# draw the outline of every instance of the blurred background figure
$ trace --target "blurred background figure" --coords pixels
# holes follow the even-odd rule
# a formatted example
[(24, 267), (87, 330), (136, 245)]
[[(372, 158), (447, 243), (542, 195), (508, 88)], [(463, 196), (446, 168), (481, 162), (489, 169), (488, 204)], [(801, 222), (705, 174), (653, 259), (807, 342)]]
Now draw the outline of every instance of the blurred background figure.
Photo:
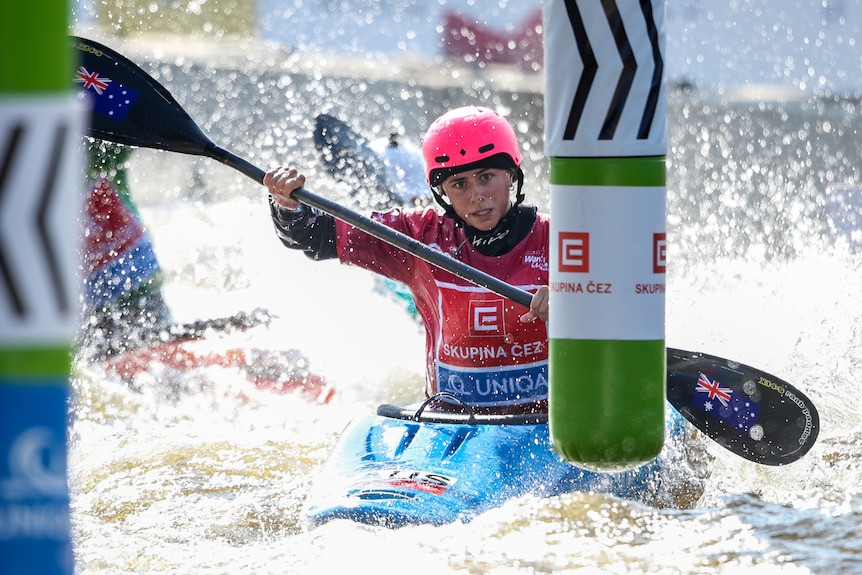
[(83, 318), (79, 347), (101, 356), (111, 355), (139, 346), (170, 326), (172, 318), (161, 291), (163, 276), (151, 239), (130, 196), (127, 171), (131, 148), (97, 141), (89, 146), (89, 188), (85, 204), (82, 267)]

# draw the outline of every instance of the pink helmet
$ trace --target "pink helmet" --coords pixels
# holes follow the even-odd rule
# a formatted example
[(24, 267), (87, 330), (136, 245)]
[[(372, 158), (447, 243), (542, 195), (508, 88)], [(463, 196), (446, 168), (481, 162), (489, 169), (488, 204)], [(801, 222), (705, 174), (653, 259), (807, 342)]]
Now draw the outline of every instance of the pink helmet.
[(488, 108), (473, 106), (466, 106), (449, 111), (433, 122), (426, 133), (422, 146), (427, 178), (430, 185), (434, 188), (451, 175), (475, 167), (484, 166), (517, 169), (523, 161), (516, 135), (508, 121), (496, 112)]

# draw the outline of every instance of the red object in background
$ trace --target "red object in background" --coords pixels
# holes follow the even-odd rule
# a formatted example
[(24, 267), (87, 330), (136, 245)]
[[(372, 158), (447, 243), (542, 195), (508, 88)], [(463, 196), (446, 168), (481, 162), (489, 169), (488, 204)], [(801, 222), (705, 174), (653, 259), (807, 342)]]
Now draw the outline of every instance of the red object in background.
[(490, 63), (511, 65), (522, 71), (540, 71), (543, 63), (543, 45), (542, 36), (543, 26), (541, 9), (537, 8), (522, 26), (511, 31), (499, 32), (489, 29), (484, 25), (458, 11), (448, 11), (444, 17), (443, 46), (446, 55), (476, 64)]
[(185, 375), (196, 369), (217, 367), (239, 369), (250, 383), (258, 389), (281, 394), (298, 394), (310, 402), (320, 404), (328, 404), (336, 392), (324, 378), (310, 371), (307, 360), (298, 350), (276, 350), (229, 348), (214, 349), (213, 342), (201, 339), (188, 339), (156, 344), (128, 351), (105, 360), (103, 365), (106, 370), (130, 382), (139, 374), (150, 371), (157, 363)]

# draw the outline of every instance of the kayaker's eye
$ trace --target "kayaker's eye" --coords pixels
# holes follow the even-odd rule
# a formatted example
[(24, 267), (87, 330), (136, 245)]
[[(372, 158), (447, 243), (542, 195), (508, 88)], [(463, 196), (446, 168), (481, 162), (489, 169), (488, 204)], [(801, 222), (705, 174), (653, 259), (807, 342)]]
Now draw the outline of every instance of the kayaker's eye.
[(459, 194), (463, 193), (467, 188), (468, 184), (466, 179), (458, 179), (448, 182), (444, 183), (443, 187), (445, 192), (450, 196), (454, 193)]

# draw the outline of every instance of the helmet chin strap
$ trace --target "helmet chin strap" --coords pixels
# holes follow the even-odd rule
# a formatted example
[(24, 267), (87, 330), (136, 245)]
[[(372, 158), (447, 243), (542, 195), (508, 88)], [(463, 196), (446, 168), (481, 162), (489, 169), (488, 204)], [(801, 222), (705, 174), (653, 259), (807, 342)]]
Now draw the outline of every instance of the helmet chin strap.
[[(462, 227), (466, 225), (463, 219), (455, 211), (451, 203), (447, 202), (438, 190), (441, 186), (429, 187), (435, 200), (444, 210), (444, 216), (453, 219), (456, 227)], [(520, 167), (515, 167), (513, 171), (513, 178), (512, 183), (516, 186), (515, 199), (512, 207), (515, 208), (521, 204), (525, 200), (525, 196), (522, 190), (524, 181), (524, 173)]]

